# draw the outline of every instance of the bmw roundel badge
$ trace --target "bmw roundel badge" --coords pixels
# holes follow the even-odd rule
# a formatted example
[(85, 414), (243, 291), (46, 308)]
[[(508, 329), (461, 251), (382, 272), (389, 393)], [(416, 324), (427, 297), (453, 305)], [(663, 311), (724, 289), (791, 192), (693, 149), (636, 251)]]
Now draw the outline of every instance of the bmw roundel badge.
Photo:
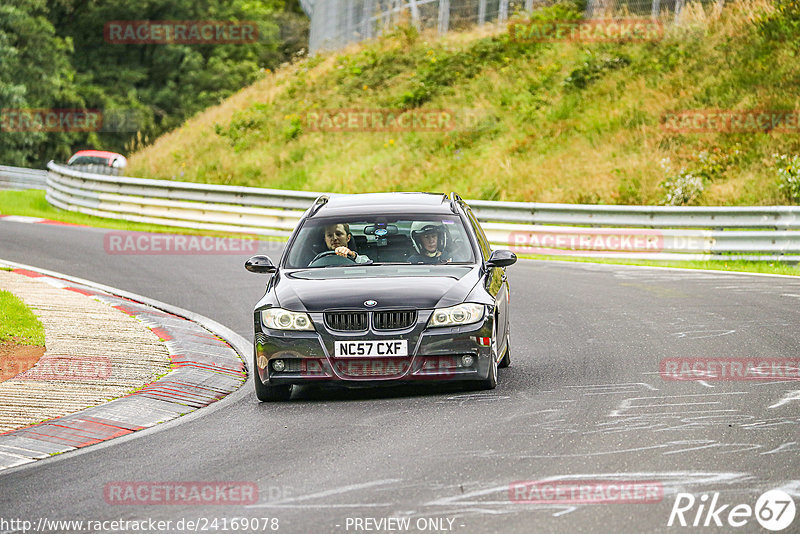
[(367, 307), (373, 307), (377, 305), (377, 301), (373, 300), (368, 300), (364, 302), (364, 305)]

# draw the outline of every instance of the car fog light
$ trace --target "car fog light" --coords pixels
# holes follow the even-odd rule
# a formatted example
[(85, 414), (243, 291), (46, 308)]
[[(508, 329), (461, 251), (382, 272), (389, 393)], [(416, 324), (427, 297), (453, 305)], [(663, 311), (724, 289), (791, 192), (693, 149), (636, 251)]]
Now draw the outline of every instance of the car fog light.
[(474, 361), (474, 357), (471, 355), (463, 355), (461, 358), (461, 362), (462, 366), (466, 367), (470, 367), (473, 365)]
[(279, 359), (272, 361), (272, 366), (274, 371), (278, 372), (282, 372), (285, 368), (285, 364), (283, 360)]

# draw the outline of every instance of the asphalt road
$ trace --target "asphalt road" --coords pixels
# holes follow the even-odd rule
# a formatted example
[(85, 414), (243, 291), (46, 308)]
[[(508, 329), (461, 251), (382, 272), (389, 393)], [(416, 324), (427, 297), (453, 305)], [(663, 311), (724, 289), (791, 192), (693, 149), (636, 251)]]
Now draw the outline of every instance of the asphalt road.
[[(501, 371), (498, 389), (488, 392), (423, 387), (349, 391), (304, 389), (286, 404), (261, 404), (255, 399), (251, 382), (220, 403), (157, 428), (0, 474), (0, 532), (14, 530), (1, 519), (144, 520), (172, 520), (172, 533), (180, 519), (217, 518), (217, 532), (222, 532), (222, 518), (278, 518), (278, 523), (262, 521), (254, 531), (308, 532), (626, 532), (703, 531), (765, 532), (751, 516), (743, 527), (666, 527), (678, 492), (718, 495), (718, 503), (731, 505), (719, 516), (723, 522), (734, 504), (754, 505), (760, 493), (780, 487), (800, 505), (800, 382), (784, 380), (728, 381), (664, 381), (658, 369), (663, 358), (798, 358), (800, 343), (800, 279), (610, 266), (522, 261), (509, 268), (512, 321), (512, 367)], [(147, 296), (203, 314), (251, 338), (251, 308), (261, 295), (266, 278), (244, 271), (244, 255), (117, 255), (104, 252), (103, 230), (0, 222), (0, 257), (77, 276)], [(110, 505), (103, 496), (106, 484), (124, 481), (227, 481), (257, 484), (259, 499), (255, 505)], [(656, 503), (551, 504), (516, 502), (508, 491), (511, 483), (549, 478), (576, 481), (658, 481), (664, 496)], [(409, 529), (380, 529), (366, 518), (410, 518)], [(700, 501), (684, 515), (691, 526)], [(784, 532), (800, 532), (799, 516)], [(267, 244), (277, 258), (281, 243)]]

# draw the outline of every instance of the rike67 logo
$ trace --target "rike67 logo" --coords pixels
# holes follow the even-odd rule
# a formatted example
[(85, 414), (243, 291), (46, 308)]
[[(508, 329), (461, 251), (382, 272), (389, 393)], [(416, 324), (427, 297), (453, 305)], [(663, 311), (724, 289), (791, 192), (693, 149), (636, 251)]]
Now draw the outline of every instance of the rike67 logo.
[(689, 493), (678, 493), (667, 523), (668, 528), (674, 525), (697, 527), (731, 527), (735, 528), (747, 525), (754, 517), (761, 526), (770, 531), (781, 531), (792, 525), (796, 512), (795, 503), (790, 495), (781, 490), (775, 489), (766, 492), (759, 497), (753, 508), (748, 504), (719, 504), (720, 495), (718, 491), (710, 495), (705, 493), (697, 497)]

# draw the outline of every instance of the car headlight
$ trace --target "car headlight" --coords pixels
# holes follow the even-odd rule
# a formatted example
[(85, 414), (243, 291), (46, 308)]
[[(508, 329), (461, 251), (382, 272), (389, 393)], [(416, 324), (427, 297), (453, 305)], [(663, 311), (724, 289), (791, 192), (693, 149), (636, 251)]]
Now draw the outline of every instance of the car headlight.
[(295, 312), (279, 308), (269, 308), (261, 312), (262, 321), (264, 325), (271, 329), (284, 330), (314, 330), (314, 327), (308, 314), (303, 312)]
[(455, 306), (435, 309), (428, 322), (428, 326), (433, 327), (464, 325), (474, 323), (482, 320), (484, 316), (485, 306), (481, 304), (471, 303), (466, 303)]

